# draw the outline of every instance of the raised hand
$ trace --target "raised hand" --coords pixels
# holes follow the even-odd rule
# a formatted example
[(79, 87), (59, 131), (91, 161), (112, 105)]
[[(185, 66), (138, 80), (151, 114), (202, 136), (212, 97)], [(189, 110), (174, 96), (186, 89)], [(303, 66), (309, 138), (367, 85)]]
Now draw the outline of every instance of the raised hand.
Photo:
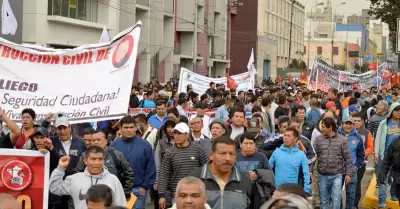
[(68, 167), (70, 161), (70, 157), (68, 156), (65, 156), (61, 157), (59, 161), (59, 165), (57, 165), (61, 168), (65, 168), (63, 169), (67, 168), (67, 165)]

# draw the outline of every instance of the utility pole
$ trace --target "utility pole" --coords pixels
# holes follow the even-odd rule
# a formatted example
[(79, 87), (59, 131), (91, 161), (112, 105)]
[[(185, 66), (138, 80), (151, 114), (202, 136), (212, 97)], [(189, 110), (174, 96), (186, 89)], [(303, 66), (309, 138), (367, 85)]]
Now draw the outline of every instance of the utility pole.
[(313, 8), (324, 4), (325, 3), (317, 3), (317, 0), (316, 3), (311, 9), (310, 12), (310, 26), (308, 40), (307, 55), (308, 59), (307, 64), (307, 68), (310, 69), (310, 41), (312, 36), (311, 35), (312, 31), (312, 27), (313, 13)]
[(292, 38), (292, 34), (293, 20), (294, 12), (293, 14), (294, 7), (294, 3), (295, 5), (296, 0), (292, 0), (291, 12), (290, 27), (289, 45), (289, 49), (288, 64), (287, 68), (289, 67), (291, 60), (291, 54)]
[(348, 65), (348, 20), (346, 20), (346, 36), (345, 51), (346, 54), (345, 55), (345, 71), (347, 71)]
[(197, 40), (198, 34), (197, 36), (198, 30), (198, 22), (197, 18), (198, 14), (198, 0), (195, 0), (195, 4), (194, 19), (194, 27), (193, 44), (193, 72), (196, 73), (197, 63)]

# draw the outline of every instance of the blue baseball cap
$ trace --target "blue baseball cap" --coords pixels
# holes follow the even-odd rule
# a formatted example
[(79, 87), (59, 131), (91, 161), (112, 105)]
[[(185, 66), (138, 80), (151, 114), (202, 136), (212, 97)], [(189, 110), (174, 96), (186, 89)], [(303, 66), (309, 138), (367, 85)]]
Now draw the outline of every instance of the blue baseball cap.
[(360, 111), (358, 107), (355, 105), (350, 105), (349, 108), (349, 112)]

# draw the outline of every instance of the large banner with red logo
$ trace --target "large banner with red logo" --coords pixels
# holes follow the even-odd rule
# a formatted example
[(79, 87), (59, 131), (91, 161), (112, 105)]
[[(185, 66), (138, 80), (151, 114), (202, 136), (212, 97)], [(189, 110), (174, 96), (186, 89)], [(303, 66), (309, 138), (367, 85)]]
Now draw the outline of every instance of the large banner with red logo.
[(50, 159), (49, 154), (44, 155), (38, 151), (11, 149), (0, 149), (0, 193), (6, 193), (11, 195), (17, 199), (21, 204), (21, 208), (28, 209), (47, 209), (48, 205), (49, 179), (49, 167)]
[(48, 112), (64, 112), (69, 119), (71, 124), (117, 119), (122, 118), (127, 112), (136, 62), (141, 28), (140, 20), (138, 24), (123, 31), (113, 38), (110, 42), (85, 45), (72, 49), (55, 49), (23, 44), (19, 45), (0, 38), (0, 103), (6, 115), (14, 121), (21, 122), (21, 111), (27, 107), (34, 109), (36, 113), (36, 120), (43, 119)]

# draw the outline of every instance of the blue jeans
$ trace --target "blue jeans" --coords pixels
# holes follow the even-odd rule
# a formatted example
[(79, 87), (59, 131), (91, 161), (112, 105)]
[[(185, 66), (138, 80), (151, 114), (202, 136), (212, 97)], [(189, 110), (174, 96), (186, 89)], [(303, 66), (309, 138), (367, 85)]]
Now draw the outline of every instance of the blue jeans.
[(345, 209), (352, 209), (355, 201), (355, 197), (357, 184), (357, 172), (354, 172), (351, 177), (351, 182), (346, 185), (346, 205)]
[[(379, 207), (384, 207), (386, 203), (387, 195), (387, 187), (389, 178), (392, 178), (392, 174), (391, 170), (388, 174), (387, 178), (384, 184), (379, 184), (379, 193), (378, 197), (379, 201)], [(396, 199), (396, 185), (393, 183), (390, 190), (391, 197), (392, 199)]]
[(380, 157), (378, 157), (378, 161), (375, 165), (375, 174), (377, 181), (377, 185), (379, 185), (378, 179), (379, 175), (379, 173), (382, 161)]
[(333, 175), (319, 175), (319, 182), (318, 180), (319, 187), (319, 191), (321, 204), (321, 208), (323, 209), (327, 209), (331, 208), (329, 206), (330, 200), (332, 200), (332, 209), (340, 209), (341, 207), (341, 200), (342, 196), (341, 194), (342, 186), (343, 174), (337, 174)]
[(132, 209), (145, 209), (146, 207), (146, 203), (147, 193), (148, 191), (146, 190), (145, 194), (141, 194), (139, 191), (139, 187), (134, 187), (133, 189), (132, 187), (132, 192), (137, 198), (137, 199)]

